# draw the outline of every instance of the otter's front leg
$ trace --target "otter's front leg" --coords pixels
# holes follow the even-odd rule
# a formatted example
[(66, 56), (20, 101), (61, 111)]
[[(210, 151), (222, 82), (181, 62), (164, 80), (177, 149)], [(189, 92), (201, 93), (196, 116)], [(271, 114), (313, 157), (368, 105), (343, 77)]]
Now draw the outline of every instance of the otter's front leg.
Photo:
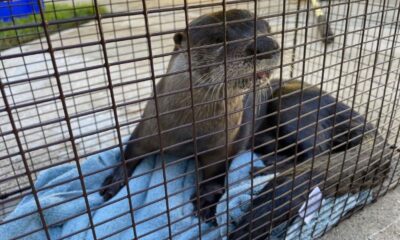
[[(157, 137), (153, 136), (146, 139), (139, 141), (129, 142), (124, 151), (124, 157), (125, 165), (121, 162), (119, 166), (118, 165), (114, 172), (105, 179), (102, 185), (105, 188), (100, 191), (100, 195), (102, 195), (105, 202), (117, 194), (125, 184), (125, 171), (126, 169), (127, 178), (129, 179), (136, 167), (143, 159), (143, 157), (139, 157), (147, 153), (154, 151), (158, 147), (153, 143), (157, 143)], [(129, 141), (134, 141), (136, 131), (130, 137)]]
[[(224, 184), (227, 168), (226, 169), (225, 149), (219, 149), (210, 152), (206, 154), (199, 156), (200, 169), (202, 173), (202, 178), (198, 188), (198, 193), (197, 190), (192, 198), (195, 210), (199, 217), (206, 221), (215, 221), (214, 217), (216, 212), (216, 206), (218, 202), (225, 190)], [(197, 192), (199, 196), (199, 199), (197, 199)]]

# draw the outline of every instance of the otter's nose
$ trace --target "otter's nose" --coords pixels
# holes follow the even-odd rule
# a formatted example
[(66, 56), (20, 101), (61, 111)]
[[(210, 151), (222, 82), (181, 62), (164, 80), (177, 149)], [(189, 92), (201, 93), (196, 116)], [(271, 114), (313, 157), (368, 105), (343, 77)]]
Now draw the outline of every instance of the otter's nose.
[(249, 56), (257, 54), (257, 59), (269, 59), (273, 58), (273, 56), (279, 53), (278, 51), (280, 47), (278, 43), (273, 39), (269, 37), (263, 36), (262, 37), (258, 37), (256, 41), (257, 49), (255, 49), (254, 42), (250, 43), (246, 48), (246, 54)]

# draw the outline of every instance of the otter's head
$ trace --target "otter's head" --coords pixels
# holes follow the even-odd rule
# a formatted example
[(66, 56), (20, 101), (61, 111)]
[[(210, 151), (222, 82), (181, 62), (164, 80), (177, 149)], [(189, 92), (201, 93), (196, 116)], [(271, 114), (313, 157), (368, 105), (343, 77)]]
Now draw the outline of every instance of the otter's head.
[[(280, 57), (280, 49), (279, 45), (270, 35), (270, 27), (267, 21), (261, 20), (254, 21), (254, 16), (250, 11), (233, 9), (226, 12), (226, 25), (224, 33), (224, 16), (223, 11), (201, 16), (191, 22), (189, 28), (189, 36), (185, 33), (178, 33), (174, 35), (175, 50), (186, 50), (189, 45), (191, 49), (191, 55), (192, 73), (194, 85), (201, 85), (211, 83), (220, 83), (225, 81), (225, 70), (224, 61), (226, 53), (226, 77), (228, 82), (228, 86), (238, 89), (250, 89), (254, 82), (258, 85), (262, 85), (267, 83), (273, 69), (278, 65)], [(186, 52), (175, 55), (171, 61), (187, 62), (187, 53)], [(254, 26), (256, 30), (257, 37), (254, 37)], [(256, 68), (256, 79), (254, 79), (255, 66)], [(226, 51), (224, 42), (226, 36)]]

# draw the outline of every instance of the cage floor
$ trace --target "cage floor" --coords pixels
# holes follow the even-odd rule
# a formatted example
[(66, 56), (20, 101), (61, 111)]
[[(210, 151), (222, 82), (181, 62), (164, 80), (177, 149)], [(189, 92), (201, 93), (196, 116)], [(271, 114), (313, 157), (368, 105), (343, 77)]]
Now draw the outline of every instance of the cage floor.
[[(368, 104), (368, 119), (374, 123), (380, 118), (379, 128), (386, 132), (388, 128), (397, 130), (400, 126), (400, 99), (394, 97), (399, 77), (400, 42), (394, 31), (399, 1), (388, 0), (386, 10), (382, 18), (382, 7), (375, 0), (369, 7), (363, 43), (361, 45), (364, 1), (352, 1), (349, 13), (352, 17), (348, 22), (348, 31), (355, 31), (345, 37), (344, 30), (346, 4), (331, 7), (330, 21), (337, 19), (332, 25), (337, 35), (334, 43), (326, 48), (319, 40), (315, 27), (308, 30), (308, 35), (304, 29), (297, 31), (297, 43), (294, 45), (294, 31), (284, 35), (284, 46), (291, 48), (295, 45), (295, 60), (301, 60), (305, 55), (309, 60), (286, 66), (283, 72), (286, 79), (293, 68), (293, 78), (306, 74), (304, 80), (310, 83), (321, 85), (321, 78), (324, 79), (322, 86), (328, 92), (335, 93), (339, 89), (339, 98), (349, 103), (354, 99), (345, 98), (357, 93), (355, 108), (364, 114)], [(50, 55), (46, 53), (38, 53), (20, 57), (9, 57), (15, 54), (39, 51), (48, 48), (45, 39), (40, 39), (15, 48), (0, 52), (0, 56), (6, 58), (1, 61), (0, 72), (10, 105), (14, 107), (13, 114), (17, 127), (22, 129), (19, 134), (34, 178), (42, 168), (73, 158), (65, 122), (56, 120), (63, 118), (62, 108), (59, 99), (50, 100), (58, 95), (54, 80)], [(51, 38), (53, 47), (60, 49), (55, 52), (58, 69), (62, 74), (61, 79), (65, 94), (71, 95), (67, 99), (68, 111), (73, 117), (71, 123), (79, 156), (83, 159), (88, 155), (118, 143), (117, 135), (114, 126), (110, 95), (107, 85), (106, 71), (104, 67), (97, 67), (105, 63), (100, 44), (68, 48), (77, 44), (89, 43), (100, 38), (98, 24), (93, 21), (76, 28), (53, 34)], [(118, 117), (121, 123), (127, 123), (139, 118), (144, 103), (124, 105), (125, 103), (150, 96), (151, 81), (134, 82), (149, 77), (148, 60), (132, 61), (134, 59), (147, 57), (147, 49), (146, 38), (111, 41), (145, 34), (143, 15), (106, 18), (102, 19), (102, 26), (107, 44), (108, 61), (113, 64), (110, 68), (117, 104), (122, 104), (118, 109)], [(400, 189), (399, 187), (361, 213), (354, 216), (326, 235), (323, 239), (400, 239)], [(8, 192), (27, 185), (27, 178), (23, 174), (24, 168), (6, 111), (0, 111), (0, 181), (0, 193)], [(167, 11), (149, 15), (150, 32), (155, 33), (184, 28), (184, 11)], [(103, 0), (100, 2), (110, 9), (111, 13), (140, 10), (141, 1)], [(172, 33), (152, 37), (153, 56), (170, 52), (173, 48)], [(270, 15), (283, 7), (274, 1), (260, 1), (258, 14)], [(162, 56), (154, 59), (156, 76), (165, 73), (169, 57)], [(189, 18), (193, 19), (201, 14), (215, 10), (220, 10), (220, 6), (190, 10)], [(149, 1), (149, 8), (158, 8), (178, 4), (182, 1)], [(282, 17), (270, 17), (269, 21), (274, 31), (278, 33), (281, 29)], [(285, 29), (293, 29), (296, 25), (296, 14), (285, 17)], [(13, 202), (0, 206), (0, 219), (10, 212), (15, 205)], [(293, 50), (284, 50), (284, 64), (291, 63)], [(248, 3), (230, 5), (230, 7), (253, 9), (253, 5)], [(125, 137), (135, 126), (129, 125), (120, 130)], [(305, 13), (299, 15), (299, 26), (305, 26)], [(361, 60), (357, 78), (355, 71), (357, 61), (351, 61), (358, 58)], [(377, 37), (379, 26), (383, 23), (380, 41)], [(297, 4), (288, 4), (288, 8), (294, 10)], [(283, 36), (277, 33), (276, 37), (280, 43)], [(348, 61), (341, 70), (341, 61)], [(94, 70), (79, 70), (90, 66)], [(0, 99), (0, 109), (4, 109), (4, 104)], [(197, 0), (202, 3), (217, 2)], [(42, 147), (50, 143), (57, 143), (50, 146)], [(33, 81), (24, 81), (27, 79), (37, 79)], [(310, 18), (308, 25), (313, 25)], [(343, 46), (349, 47), (342, 51)], [(393, 52), (390, 47), (393, 42)]]

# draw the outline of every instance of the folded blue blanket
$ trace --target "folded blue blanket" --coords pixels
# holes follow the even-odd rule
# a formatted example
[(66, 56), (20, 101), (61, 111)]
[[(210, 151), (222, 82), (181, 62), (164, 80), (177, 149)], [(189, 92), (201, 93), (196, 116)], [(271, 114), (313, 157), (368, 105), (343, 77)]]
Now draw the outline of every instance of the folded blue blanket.
[[(96, 237), (101, 238), (109, 236), (109, 239), (131, 239), (135, 237), (135, 231), (139, 239), (165, 239), (171, 234), (176, 239), (184, 240), (198, 237), (200, 228), (204, 239), (219, 239), (226, 234), (226, 222), (228, 218), (226, 214), (226, 194), (222, 197), (217, 207), (217, 226), (205, 223), (200, 223), (197, 217), (193, 213), (193, 205), (188, 201), (195, 190), (195, 166), (192, 160), (178, 162), (166, 167), (166, 179), (171, 181), (167, 185), (169, 211), (170, 229), (168, 225), (168, 219), (162, 169), (151, 171), (161, 166), (162, 162), (160, 156), (152, 156), (141, 162), (132, 175), (137, 177), (130, 180), (129, 185), (134, 212), (134, 224), (132, 221), (128, 199), (123, 200), (107, 205), (97, 191), (88, 195), (88, 202), (90, 206)], [(81, 186), (79, 180), (75, 180), (38, 192), (39, 199), (45, 221), (49, 228), (49, 233), (52, 239), (56, 239), (68, 236), (67, 239), (93, 239), (93, 231), (87, 214)], [(286, 239), (310, 239), (320, 236), (324, 230), (333, 226), (339, 221), (343, 209), (343, 215), (359, 204), (364, 203), (369, 194), (363, 191), (361, 195), (343, 196), (336, 199), (324, 199), (319, 212), (313, 213), (313, 218), (307, 224), (303, 224), (303, 219), (299, 217), (288, 226), (284, 225), (274, 229), (271, 239), (282, 239), (283, 232), (288, 231)], [(1, 239), (11, 239), (36, 230), (36, 232), (24, 237), (26, 239), (45, 239), (45, 232), (41, 229), (42, 225), (33, 196), (29, 194), (19, 203), (11, 214), (5, 218), (0, 226), (0, 233)], [(229, 190), (229, 197), (237, 195), (229, 201), (229, 218), (231, 222), (228, 227), (232, 230), (249, 207), (251, 181), (249, 176), (251, 153), (244, 153), (233, 160), (230, 169), (238, 169), (229, 173), (228, 180), (231, 184)], [(107, 170), (99, 173), (91, 174), (108, 166), (116, 165), (120, 158), (120, 149), (112, 149), (89, 158), (81, 163), (81, 168), (84, 175), (89, 175), (84, 178), (85, 187), (89, 193), (101, 187), (102, 182), (113, 170)], [(41, 172), (35, 183), (35, 188), (42, 188), (73, 179), (79, 176), (75, 164), (65, 164)], [(273, 176), (257, 176), (253, 182), (256, 186), (253, 190), (256, 195)], [(124, 187), (110, 202), (127, 195), (127, 191)], [(163, 159), (171, 164), (176, 158), (164, 155)], [(260, 166), (261, 161), (255, 161), (253, 165)], [(23, 216), (16, 220), (9, 220)]]

